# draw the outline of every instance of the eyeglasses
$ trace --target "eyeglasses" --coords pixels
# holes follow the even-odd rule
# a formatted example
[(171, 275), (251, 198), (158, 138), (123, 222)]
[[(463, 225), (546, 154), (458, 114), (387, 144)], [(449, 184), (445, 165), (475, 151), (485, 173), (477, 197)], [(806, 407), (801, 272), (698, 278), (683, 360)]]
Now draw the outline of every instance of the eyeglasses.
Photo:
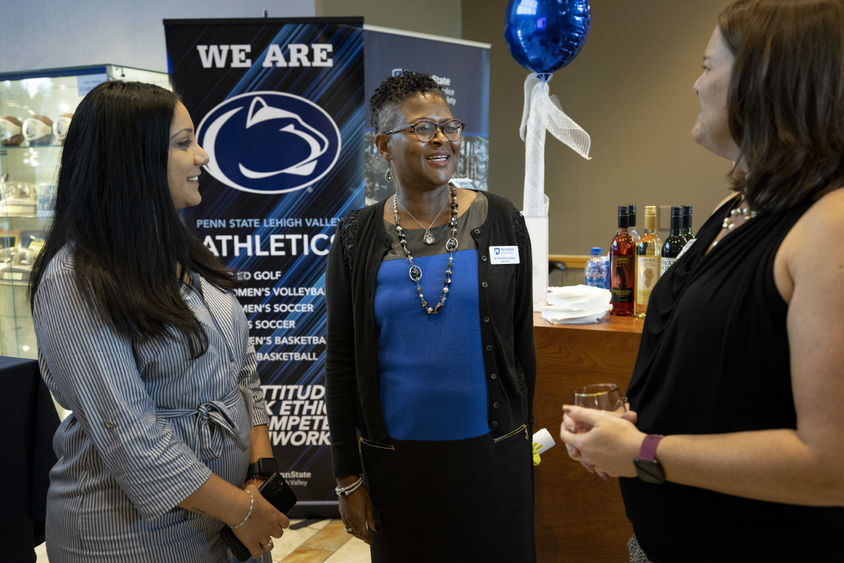
[(450, 120), (442, 124), (426, 119), (422, 119), (413, 123), (395, 128), (384, 133), (388, 135), (411, 129), (420, 142), (429, 142), (436, 136), (438, 128), (443, 134), (448, 141), (455, 142), (459, 140), (465, 125), (462, 121), (455, 119)]

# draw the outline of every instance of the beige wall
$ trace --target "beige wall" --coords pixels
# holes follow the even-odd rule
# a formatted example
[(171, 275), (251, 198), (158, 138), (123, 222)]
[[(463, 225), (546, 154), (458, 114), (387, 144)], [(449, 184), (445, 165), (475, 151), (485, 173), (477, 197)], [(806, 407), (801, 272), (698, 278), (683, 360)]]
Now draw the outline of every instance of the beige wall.
[[(691, 86), (700, 72), (703, 51), (714, 26), (717, 14), (730, 0), (592, 0), (592, 28), (580, 54), (567, 66), (555, 72), (550, 82), (551, 93), (558, 95), (564, 111), (588, 131), (592, 139), (591, 160), (586, 161), (552, 137), (546, 137), (546, 192), (550, 199), (550, 253), (587, 254), (591, 245), (607, 246), (616, 230), (617, 205), (634, 202), (639, 206), (639, 232), (643, 231), (643, 208), (645, 204), (668, 205), (684, 203), (694, 205), (696, 230), (721, 198), (727, 195), (725, 175), (731, 164), (703, 150), (690, 139), (690, 129), (700, 108)], [(524, 145), (518, 135), (523, 99), (523, 82), (528, 72), (514, 61), (503, 38), (507, 0), (462, 0), (462, 39), (491, 43), (491, 105), (490, 190), (509, 196), (521, 208), (524, 167)]]
[[(642, 228), (644, 205), (693, 204), (696, 230), (726, 192), (726, 176), (730, 163), (703, 150), (690, 139), (690, 130), (700, 107), (691, 86), (700, 72), (703, 51), (719, 12), (730, 0), (592, 0), (592, 28), (580, 54), (567, 66), (555, 73), (550, 82), (551, 93), (558, 96), (565, 111), (592, 135), (592, 160), (585, 160), (550, 136), (546, 140), (546, 192), (550, 199), (550, 252), (560, 254), (587, 254), (592, 245), (607, 246), (615, 232), (617, 205), (635, 202), (639, 207), (639, 232)], [(508, 196), (521, 209), (524, 171), (524, 145), (518, 134), (523, 102), (523, 82), (528, 72), (512, 59), (503, 38), (507, 0), (433, 0), (426, 2), (403, 0), (315, 0), (316, 16), (364, 15), (366, 23), (477, 41), (491, 44), (491, 99), (490, 190)]]
[(316, 16), (363, 16), (365, 24), (456, 38), (461, 38), (461, 0), (427, 0), (423, 2), (416, 0), (314, 0)]

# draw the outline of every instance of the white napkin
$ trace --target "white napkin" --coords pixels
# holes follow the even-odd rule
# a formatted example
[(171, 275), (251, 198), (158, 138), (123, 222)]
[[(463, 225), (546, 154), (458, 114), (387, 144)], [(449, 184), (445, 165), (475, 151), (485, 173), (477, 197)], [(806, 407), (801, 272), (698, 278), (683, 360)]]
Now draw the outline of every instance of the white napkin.
[(548, 305), (541, 308), (541, 317), (549, 322), (558, 324), (565, 323), (591, 323), (600, 321), (611, 308), (611, 294), (609, 290), (588, 286), (582, 285), (549, 288), (547, 298)]

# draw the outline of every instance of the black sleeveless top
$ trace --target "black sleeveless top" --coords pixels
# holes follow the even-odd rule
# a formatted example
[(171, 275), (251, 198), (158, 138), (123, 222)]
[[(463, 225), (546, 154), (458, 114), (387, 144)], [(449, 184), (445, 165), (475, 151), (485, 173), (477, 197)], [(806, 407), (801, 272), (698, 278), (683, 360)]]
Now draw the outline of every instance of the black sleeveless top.
[[(632, 409), (638, 412), (638, 429), (653, 434), (708, 434), (796, 427), (796, 416), (791, 386), (786, 321), (787, 305), (776, 289), (773, 276), (773, 262), (782, 240), (812, 202), (778, 212), (760, 214), (723, 238), (708, 254), (704, 253), (720, 230), (722, 221), (736, 202), (735, 198), (720, 208), (700, 229), (696, 241), (659, 280), (651, 295), (634, 373), (628, 391)], [(641, 546), (652, 561), (779, 561), (792, 552), (798, 561), (815, 561), (834, 547), (840, 555), (844, 546), (844, 508), (819, 508), (758, 501), (672, 483), (653, 485), (634, 479), (620, 479), (627, 514)]]

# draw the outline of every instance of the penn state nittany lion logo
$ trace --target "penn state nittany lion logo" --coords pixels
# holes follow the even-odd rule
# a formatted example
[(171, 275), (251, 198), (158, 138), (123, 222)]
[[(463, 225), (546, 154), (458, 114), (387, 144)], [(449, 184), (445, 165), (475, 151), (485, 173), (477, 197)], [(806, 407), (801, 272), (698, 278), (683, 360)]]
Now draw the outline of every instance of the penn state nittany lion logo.
[(258, 91), (235, 96), (216, 106), (202, 119), (197, 130), (197, 140), (211, 158), (205, 169), (220, 182), (238, 190), (255, 193), (274, 194), (295, 191), (311, 185), (326, 175), (333, 167), (339, 156), (341, 144), (340, 132), (332, 118), (321, 108), (309, 100), (291, 94), (271, 91)]

